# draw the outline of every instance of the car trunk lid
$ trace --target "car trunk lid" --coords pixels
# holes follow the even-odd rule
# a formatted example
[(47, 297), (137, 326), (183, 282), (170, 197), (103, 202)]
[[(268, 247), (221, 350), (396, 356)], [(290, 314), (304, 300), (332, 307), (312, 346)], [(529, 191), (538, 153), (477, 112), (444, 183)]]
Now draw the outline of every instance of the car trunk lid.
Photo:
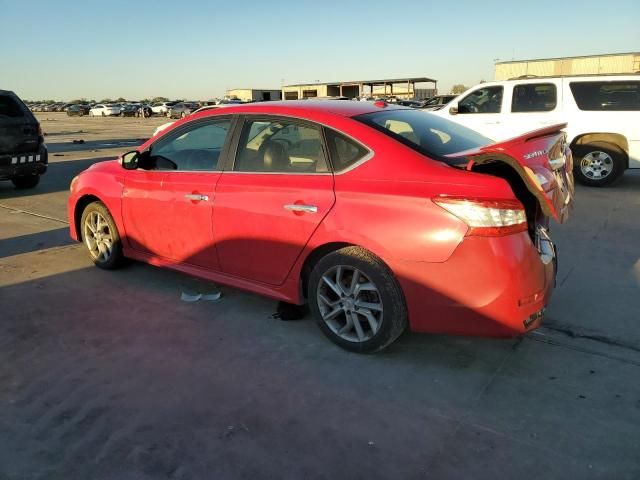
[[(491, 174), (490, 165), (506, 164), (510, 166), (518, 175), (530, 193), (536, 198), (542, 211), (546, 216), (554, 218), (558, 223), (564, 223), (568, 218), (573, 207), (574, 187), (572, 154), (566, 143), (565, 124), (558, 124), (527, 133), (511, 139), (477, 148), (449, 155), (450, 164), (472, 171), (478, 171)], [(509, 181), (508, 175), (499, 174)], [(495, 173), (502, 170), (494, 169)]]

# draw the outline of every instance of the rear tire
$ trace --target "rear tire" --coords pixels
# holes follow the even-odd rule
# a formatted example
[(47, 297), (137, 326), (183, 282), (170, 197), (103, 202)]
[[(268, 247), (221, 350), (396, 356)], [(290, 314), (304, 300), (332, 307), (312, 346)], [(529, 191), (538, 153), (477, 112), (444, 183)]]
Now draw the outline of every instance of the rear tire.
[(93, 202), (86, 206), (82, 214), (80, 225), (80, 234), (83, 242), (92, 260), (97, 267), (108, 270), (119, 268), (123, 264), (124, 260), (121, 241), (117, 227), (110, 213), (104, 204), (100, 202)]
[(30, 189), (36, 187), (39, 183), (40, 179), (40, 175), (30, 175), (26, 176), (21, 176), (12, 178), (12, 182), (17, 189)]
[(407, 309), (402, 291), (393, 273), (386, 264), (369, 252), (359, 247), (346, 247), (325, 255), (314, 267), (309, 278), (308, 294), (310, 309), (319, 327), (332, 342), (349, 351), (361, 353), (380, 351), (397, 339), (407, 327), (408, 321)]
[(626, 153), (615, 144), (604, 142), (594, 142), (587, 144), (574, 147), (574, 151), (576, 158), (574, 172), (576, 178), (581, 184), (589, 186), (602, 187), (611, 185), (623, 175), (626, 165)]

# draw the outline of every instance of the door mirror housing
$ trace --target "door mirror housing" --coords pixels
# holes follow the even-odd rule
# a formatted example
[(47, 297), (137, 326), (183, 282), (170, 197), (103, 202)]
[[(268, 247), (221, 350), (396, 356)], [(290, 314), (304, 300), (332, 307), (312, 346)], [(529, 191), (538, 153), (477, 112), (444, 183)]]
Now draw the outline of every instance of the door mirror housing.
[(127, 170), (134, 170), (138, 168), (138, 164), (140, 159), (140, 153), (134, 150), (126, 153), (121, 156), (120, 162), (123, 168)]
[(458, 103), (457, 102), (453, 102), (449, 108), (449, 112), (451, 115), (455, 115), (459, 113), (458, 107)]

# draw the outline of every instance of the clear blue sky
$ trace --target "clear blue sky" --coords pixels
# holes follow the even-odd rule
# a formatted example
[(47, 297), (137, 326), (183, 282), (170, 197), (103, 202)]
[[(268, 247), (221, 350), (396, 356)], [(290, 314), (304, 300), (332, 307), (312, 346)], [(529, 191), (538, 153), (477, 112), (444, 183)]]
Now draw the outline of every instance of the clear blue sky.
[(119, 0), (0, 0), (0, 88), (15, 90), (22, 98), (68, 100), (80, 97), (97, 98), (124, 96), (133, 99), (158, 96), (204, 99), (223, 95), (226, 89), (243, 87), (276, 88), (288, 83), (413, 76), (436, 78), (443, 93), (456, 83), (472, 84), (493, 79), (495, 59), (505, 60), (640, 51), (640, 0), (578, 1), (459, 1), (449, 2), (367, 0), (363, 2), (323, 0), (232, 1), (180, 0), (175, 1)]

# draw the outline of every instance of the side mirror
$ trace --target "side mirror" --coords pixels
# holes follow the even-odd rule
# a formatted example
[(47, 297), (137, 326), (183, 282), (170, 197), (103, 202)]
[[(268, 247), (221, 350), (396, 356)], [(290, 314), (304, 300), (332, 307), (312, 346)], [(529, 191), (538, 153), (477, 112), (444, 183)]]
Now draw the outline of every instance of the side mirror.
[(459, 113), (458, 106), (457, 102), (455, 102), (450, 106), (449, 111), (449, 112), (451, 115), (455, 115)]
[(123, 168), (127, 170), (134, 170), (138, 168), (139, 158), (140, 160), (140, 155), (138, 151), (131, 151), (126, 153), (121, 156), (121, 160), (120, 162)]

